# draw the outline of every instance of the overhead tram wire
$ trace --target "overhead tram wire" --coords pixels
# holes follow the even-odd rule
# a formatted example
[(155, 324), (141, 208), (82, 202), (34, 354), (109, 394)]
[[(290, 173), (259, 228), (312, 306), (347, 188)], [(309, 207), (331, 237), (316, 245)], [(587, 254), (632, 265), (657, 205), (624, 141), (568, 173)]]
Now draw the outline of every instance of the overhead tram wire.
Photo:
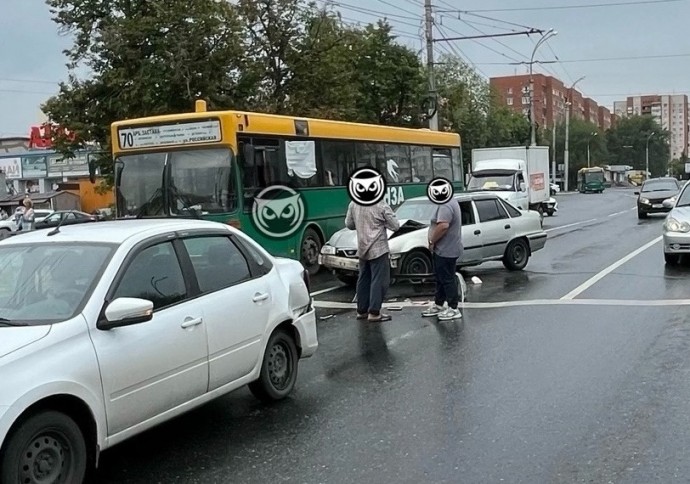
[[(447, 42), (447, 46), (456, 56), (469, 64), (474, 70), (478, 72), (482, 75), (487, 79), (490, 77), (484, 72), (470, 59), (466, 55), (464, 56), (458, 51), (453, 43)], [(440, 33), (445, 37), (448, 37), (441, 24), (435, 24)], [(460, 35), (463, 35), (458, 32), (454, 32)], [(454, 31), (450, 27), (449, 30)]]
[[(666, 54), (652, 55), (632, 56), (597, 58), (569, 59), (559, 59), (559, 63), (574, 63), (597, 62), (627, 61), (632, 60), (647, 60), (660, 59), (675, 58), (690, 57), (690, 53), (683, 53), (681, 54)], [(496, 62), (486, 62), (478, 64), (482, 65), (511, 65), (510, 63)]]
[[(338, 1), (334, 0), (322, 0), (323, 4), (327, 6), (336, 6), (348, 10), (366, 15), (373, 16), (380, 18), (391, 18), (417, 21), (422, 19), (421, 15), (416, 16), (402, 15), (380, 11), (363, 7), (356, 6)], [(398, 21), (403, 24), (406, 22)], [(407, 23), (407, 25), (413, 25), (408, 23)]]
[[(385, 0), (376, 0), (379, 2), (385, 5), (390, 6), (400, 11), (416, 16), (417, 14), (401, 7)], [(421, 19), (421, 14), (420, 17)]]
[[(576, 9), (601, 8), (627, 6), (661, 4), (682, 2), (687, 0), (636, 0), (636, 1), (597, 3), (581, 5), (563, 5), (553, 6), (531, 7), (510, 8), (478, 9), (466, 11), (455, 9), (445, 12), (478, 13), (476, 12), (484, 13), (504, 12), (525, 11), (560, 10)], [(441, 2), (446, 5), (452, 7), (446, 2)]]

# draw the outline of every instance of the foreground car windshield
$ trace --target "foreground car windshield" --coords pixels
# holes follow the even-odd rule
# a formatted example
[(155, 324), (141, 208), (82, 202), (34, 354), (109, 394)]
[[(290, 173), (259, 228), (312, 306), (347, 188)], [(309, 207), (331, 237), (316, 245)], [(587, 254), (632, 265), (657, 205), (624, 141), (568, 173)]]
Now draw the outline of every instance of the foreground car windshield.
[(679, 189), (678, 185), (673, 181), (669, 181), (663, 180), (665, 181), (655, 181), (646, 183), (643, 187), (642, 192), (644, 193), (656, 191), (674, 191)]
[(421, 200), (419, 201), (408, 201), (403, 203), (396, 211), (396, 217), (400, 220), (408, 219), (428, 224), (435, 213), (436, 205), (426, 200)]
[(3, 321), (20, 322), (34, 325), (55, 322), (69, 319), (75, 315), (91, 292), (98, 276), (110, 257), (114, 249), (109, 245), (80, 244), (40, 243), (42, 244), (0, 246), (0, 317)]

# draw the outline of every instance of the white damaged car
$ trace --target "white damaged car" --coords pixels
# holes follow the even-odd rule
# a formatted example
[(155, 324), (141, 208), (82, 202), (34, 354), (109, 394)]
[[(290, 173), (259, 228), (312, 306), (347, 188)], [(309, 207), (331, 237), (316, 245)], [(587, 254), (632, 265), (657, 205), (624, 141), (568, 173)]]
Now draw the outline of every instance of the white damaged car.
[[(464, 250), (458, 266), (473, 266), (489, 261), (502, 261), (508, 270), (521, 270), (525, 268), (532, 253), (543, 248), (548, 235), (542, 228), (539, 213), (532, 211), (520, 211), (493, 193), (484, 192), (456, 193), (455, 198), (460, 205), (462, 216), (462, 231), (461, 238)], [(429, 224), (436, 206), (424, 196), (405, 201), (395, 212), (402, 228), (395, 232), (389, 231), (389, 241), (391, 252), (391, 274), (394, 279), (421, 282), (433, 279), (432, 257), (427, 245)], [(357, 243), (356, 232), (345, 228), (335, 233), (321, 250), (320, 263), (345, 283), (355, 284), (358, 272)]]

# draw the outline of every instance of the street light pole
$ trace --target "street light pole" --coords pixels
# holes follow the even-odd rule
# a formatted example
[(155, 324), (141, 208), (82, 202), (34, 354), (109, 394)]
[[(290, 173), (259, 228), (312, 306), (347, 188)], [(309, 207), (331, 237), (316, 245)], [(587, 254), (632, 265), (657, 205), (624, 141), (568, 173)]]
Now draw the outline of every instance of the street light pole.
[(590, 143), (593, 138), (597, 136), (598, 133), (594, 132), (595, 133), (591, 133), (591, 137), (588, 139), (587, 146), (587, 167), (590, 168)]
[(651, 132), (648, 136), (646, 142), (646, 167), (645, 180), (648, 178), (649, 174), (649, 142), (653, 135), (654, 136), (655, 132)]
[(572, 85), (568, 91), (571, 95), (566, 94), (566, 101), (565, 140), (564, 163), (564, 169), (565, 173), (564, 180), (564, 191), (568, 191), (569, 185), (569, 132), (571, 109), (572, 102), (571, 101), (572, 95), (572, 91), (577, 83), (586, 78), (583, 76), (576, 80)]
[(552, 27), (544, 34), (536, 44), (533, 50), (529, 64), (530, 68), (529, 72), (530, 108), (531, 139), (530, 146), (536, 146), (535, 116), (534, 101), (534, 87), (533, 70), (534, 58), (537, 50), (545, 41), (558, 34)]

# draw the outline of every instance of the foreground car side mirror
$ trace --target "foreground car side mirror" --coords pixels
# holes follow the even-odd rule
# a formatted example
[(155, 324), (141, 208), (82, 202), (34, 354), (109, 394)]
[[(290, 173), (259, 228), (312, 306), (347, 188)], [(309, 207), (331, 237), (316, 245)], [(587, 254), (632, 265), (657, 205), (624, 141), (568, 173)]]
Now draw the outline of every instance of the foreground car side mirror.
[(153, 302), (145, 299), (121, 297), (116, 299), (108, 304), (105, 310), (105, 318), (98, 321), (97, 328), (101, 330), (109, 330), (114, 328), (133, 325), (143, 323), (151, 320), (153, 316)]

